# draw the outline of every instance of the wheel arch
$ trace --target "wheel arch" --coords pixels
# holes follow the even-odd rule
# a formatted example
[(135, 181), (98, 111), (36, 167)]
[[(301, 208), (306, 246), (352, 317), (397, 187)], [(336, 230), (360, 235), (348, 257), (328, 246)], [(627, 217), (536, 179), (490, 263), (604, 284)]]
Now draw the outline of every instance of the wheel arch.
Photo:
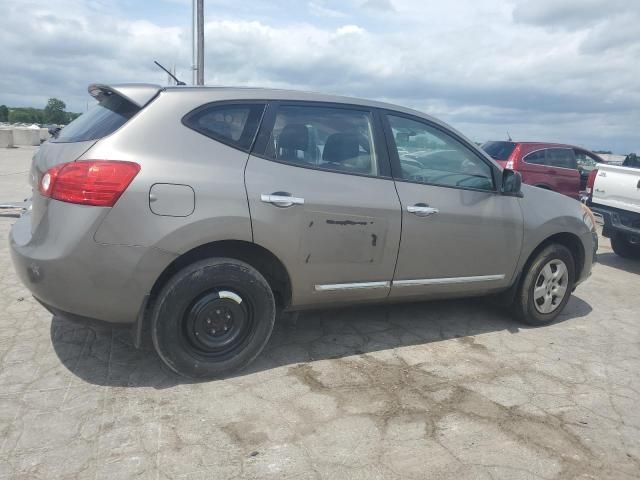
[(155, 299), (162, 288), (175, 273), (186, 266), (203, 259), (214, 257), (227, 257), (246, 262), (260, 272), (266, 279), (274, 293), (276, 304), (280, 307), (287, 307), (291, 301), (292, 289), (289, 273), (283, 263), (269, 250), (255, 243), (242, 240), (219, 240), (200, 245), (180, 255), (165, 268), (156, 280), (150, 292), (149, 305), (153, 304)]
[(575, 277), (577, 280), (580, 276), (584, 267), (585, 257), (584, 247), (578, 235), (568, 232), (560, 232), (549, 236), (542, 241), (532, 250), (523, 266), (518, 283), (522, 281), (523, 275), (539, 253), (541, 251), (549, 245), (555, 243), (565, 246), (571, 253), (574, 259), (575, 273)]

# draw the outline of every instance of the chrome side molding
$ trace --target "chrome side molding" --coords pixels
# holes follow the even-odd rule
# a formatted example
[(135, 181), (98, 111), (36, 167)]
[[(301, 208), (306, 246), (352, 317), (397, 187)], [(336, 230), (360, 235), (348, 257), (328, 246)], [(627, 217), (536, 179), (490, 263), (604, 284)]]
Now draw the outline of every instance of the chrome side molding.
[(505, 278), (505, 274), (499, 274), (495, 275), (472, 276), (464, 277), (457, 277), (439, 278), (423, 279), (401, 280), (394, 280), (391, 285), (400, 287), (407, 286), (432, 285), (460, 284), (467, 283), (491, 281), (497, 281)]
[(315, 291), (319, 292), (336, 291), (363, 289), (390, 288), (390, 281), (378, 281), (374, 282), (346, 283), (337, 284), (333, 284), (315, 285)]

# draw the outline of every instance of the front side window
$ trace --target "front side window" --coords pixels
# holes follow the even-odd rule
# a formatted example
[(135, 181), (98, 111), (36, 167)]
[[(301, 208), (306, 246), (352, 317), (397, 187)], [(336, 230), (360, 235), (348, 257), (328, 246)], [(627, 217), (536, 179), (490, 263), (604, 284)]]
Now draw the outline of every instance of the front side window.
[(183, 123), (188, 127), (206, 136), (246, 151), (250, 149), (257, 131), (264, 109), (264, 104), (211, 104), (199, 108), (185, 116)]
[(575, 155), (578, 169), (582, 174), (587, 174), (598, 167), (598, 163), (595, 158), (583, 151), (578, 150), (574, 150)]
[(565, 148), (551, 148), (547, 150), (547, 163), (549, 166), (558, 167), (569, 169), (577, 169), (576, 159), (574, 155), (573, 150)]
[(405, 180), (445, 186), (471, 188), (486, 190), (494, 190), (491, 167), (467, 147), (453, 137), (434, 127), (424, 123), (403, 117), (387, 115), (400, 162), (401, 178)]
[(378, 164), (374, 146), (371, 114), (365, 111), (315, 106), (280, 106), (276, 114), (275, 123), (265, 153), (268, 158), (296, 165), (343, 172), (370, 175), (374, 176), (378, 174)]

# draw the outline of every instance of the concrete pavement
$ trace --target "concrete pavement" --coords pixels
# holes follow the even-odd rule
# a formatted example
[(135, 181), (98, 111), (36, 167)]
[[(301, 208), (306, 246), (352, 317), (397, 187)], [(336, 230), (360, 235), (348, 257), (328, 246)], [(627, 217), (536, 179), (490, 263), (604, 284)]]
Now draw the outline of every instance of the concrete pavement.
[[(265, 352), (249, 370), (226, 380), (189, 384), (165, 370), (147, 342), (141, 351), (133, 348), (127, 331), (55, 319), (33, 300), (13, 272), (6, 241), (0, 243), (0, 478), (61, 478), (238, 479), (243, 478), (348, 479), (634, 479), (640, 477), (640, 299), (640, 264), (616, 257), (604, 238), (592, 278), (578, 289), (558, 322), (543, 328), (525, 328), (500, 311), (477, 299), (304, 313), (296, 324), (279, 322)], [(25, 176), (33, 149), (0, 150), (0, 200), (20, 199), (28, 193)], [(0, 237), (6, 238), (13, 218), (0, 217)]]

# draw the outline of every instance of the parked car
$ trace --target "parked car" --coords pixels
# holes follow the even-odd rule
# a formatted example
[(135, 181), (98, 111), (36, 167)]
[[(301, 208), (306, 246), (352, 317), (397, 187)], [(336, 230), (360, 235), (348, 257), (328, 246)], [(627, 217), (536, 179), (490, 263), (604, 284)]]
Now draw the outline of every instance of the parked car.
[(582, 148), (561, 144), (533, 142), (490, 141), (481, 146), (487, 153), (503, 167), (521, 172), (523, 183), (558, 192), (576, 199), (580, 199), (580, 192), (585, 189), (589, 173), (598, 166), (604, 160), (594, 153)]
[(500, 166), (462, 135), (441, 122), (417, 111), (378, 102), (281, 90), (128, 85), (91, 85), (88, 91), (100, 102), (61, 131), (35, 155), (31, 173), (34, 190), (32, 207), (14, 224), (9, 237), (15, 270), (36, 298), (54, 314), (132, 324), (137, 345), (147, 326), (158, 354), (171, 370), (190, 377), (208, 378), (229, 373), (250, 363), (263, 349), (271, 333), (277, 310), (293, 311), (351, 304), (499, 294), (520, 319), (533, 325), (549, 324), (562, 311), (575, 287), (589, 277), (597, 243), (592, 214), (582, 203), (521, 184), (519, 174)]
[(602, 216), (604, 224), (602, 232), (604, 236), (610, 238), (613, 251), (618, 255), (627, 258), (640, 259), (640, 162), (635, 154), (627, 156), (622, 166), (609, 165), (603, 164), (589, 176), (589, 182), (587, 187), (588, 203), (596, 213)]

